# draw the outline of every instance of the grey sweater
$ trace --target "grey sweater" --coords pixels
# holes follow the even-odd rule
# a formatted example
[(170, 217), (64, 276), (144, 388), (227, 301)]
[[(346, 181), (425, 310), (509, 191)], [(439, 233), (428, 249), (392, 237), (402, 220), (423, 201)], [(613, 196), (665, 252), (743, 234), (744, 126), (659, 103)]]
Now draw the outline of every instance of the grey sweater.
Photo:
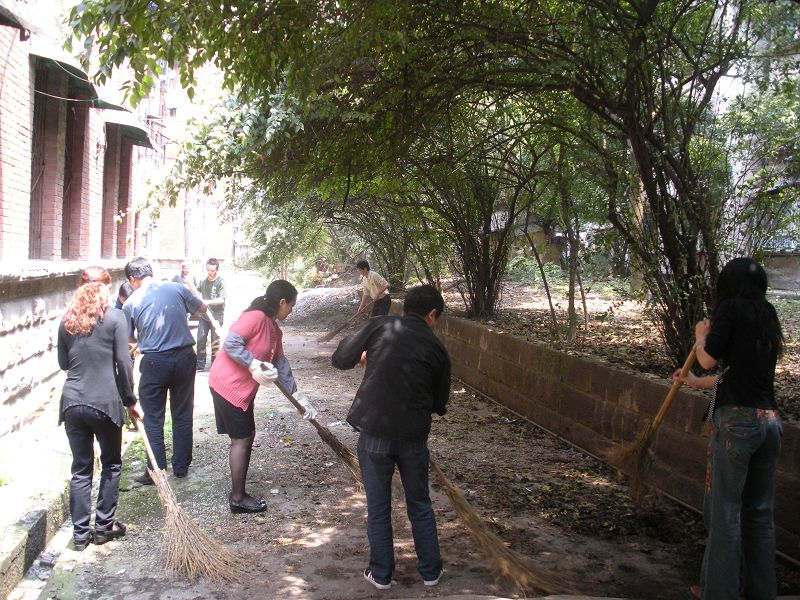
[(133, 392), (132, 367), (128, 349), (128, 329), (123, 311), (109, 306), (102, 322), (98, 321), (89, 335), (77, 336), (67, 333), (62, 320), (59, 326), (57, 347), (59, 367), (69, 372), (63, 388), (59, 413), (59, 425), (64, 419), (64, 411), (71, 406), (80, 405), (91, 406), (104, 413), (119, 427), (124, 423), (124, 406), (133, 406), (137, 400)]

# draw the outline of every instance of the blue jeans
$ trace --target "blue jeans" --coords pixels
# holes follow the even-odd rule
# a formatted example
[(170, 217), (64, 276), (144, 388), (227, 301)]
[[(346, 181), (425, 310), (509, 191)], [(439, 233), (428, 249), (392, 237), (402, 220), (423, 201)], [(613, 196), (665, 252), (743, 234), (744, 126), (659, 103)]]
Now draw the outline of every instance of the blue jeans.
[(776, 596), (775, 555), (775, 532), (773, 514), (775, 487), (775, 476), (782, 435), (781, 423), (776, 411), (736, 406), (716, 407), (713, 417), (714, 429), (711, 439), (711, 489), (704, 498), (704, 519), (708, 535), (701, 573), (702, 600), (738, 600), (740, 596), (740, 568), (744, 570), (744, 591), (746, 600), (773, 600)]
[(164, 438), (164, 426), (168, 391), (172, 419), (173, 449), (172, 464), (174, 474), (185, 474), (192, 460), (194, 391), (196, 356), (190, 345), (177, 349), (153, 353), (144, 353), (140, 365), (139, 399), (144, 415), (143, 423), (159, 469), (166, 469), (166, 452)]
[(73, 538), (77, 541), (85, 541), (91, 537), (91, 494), (94, 464), (94, 440), (96, 437), (100, 450), (101, 472), (95, 514), (95, 527), (97, 531), (108, 531), (113, 527), (119, 492), (119, 482), (122, 466), (121, 452), (122, 430), (104, 413), (88, 405), (76, 405), (66, 409), (64, 416), (65, 430), (73, 457), (71, 471), (72, 475), (70, 483), (70, 511), (73, 524)]
[(399, 470), (405, 493), (408, 517), (411, 523), (417, 560), (417, 569), (424, 580), (433, 580), (437, 578), (442, 567), (435, 517), (430, 499), (428, 482), (429, 454), (426, 441), (417, 442), (388, 440), (371, 436), (362, 432), (358, 441), (358, 457), (367, 500), (367, 531), (370, 547), (369, 567), (376, 582), (385, 584), (390, 582), (395, 565), (391, 516), (391, 483), (396, 465)]

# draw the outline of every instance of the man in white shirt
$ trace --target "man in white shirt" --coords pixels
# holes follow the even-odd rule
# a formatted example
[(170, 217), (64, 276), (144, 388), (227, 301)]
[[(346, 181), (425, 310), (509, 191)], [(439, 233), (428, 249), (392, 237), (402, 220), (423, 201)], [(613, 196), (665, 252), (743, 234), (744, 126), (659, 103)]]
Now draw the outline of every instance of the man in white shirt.
[(370, 316), (388, 315), (391, 305), (391, 299), (388, 293), (389, 283), (378, 273), (370, 270), (370, 266), (367, 260), (360, 260), (355, 264), (360, 274), (364, 288), (361, 300), (356, 314), (361, 313), (370, 299), (374, 302)]

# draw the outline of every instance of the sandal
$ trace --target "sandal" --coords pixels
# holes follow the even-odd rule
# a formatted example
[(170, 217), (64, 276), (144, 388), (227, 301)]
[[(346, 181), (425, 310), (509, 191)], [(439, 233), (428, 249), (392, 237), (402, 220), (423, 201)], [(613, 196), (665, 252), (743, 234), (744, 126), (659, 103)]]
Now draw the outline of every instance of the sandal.
[(111, 530), (101, 531), (95, 531), (93, 539), (93, 543), (96, 545), (101, 545), (118, 538), (123, 537), (126, 533), (126, 525), (120, 521), (114, 520)]
[(245, 493), (241, 500), (235, 502), (229, 495), (229, 504), (231, 512), (235, 514), (240, 513), (258, 513), (266, 511), (267, 505), (263, 499), (257, 499)]

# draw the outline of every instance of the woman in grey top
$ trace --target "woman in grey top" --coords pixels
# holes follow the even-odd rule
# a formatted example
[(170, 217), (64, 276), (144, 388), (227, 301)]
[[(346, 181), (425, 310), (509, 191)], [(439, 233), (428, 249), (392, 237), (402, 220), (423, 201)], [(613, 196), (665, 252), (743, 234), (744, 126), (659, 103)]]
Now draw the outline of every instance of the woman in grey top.
[[(121, 445), (125, 406), (133, 418), (143, 416), (133, 392), (131, 363), (128, 350), (128, 328), (122, 311), (109, 305), (111, 277), (102, 267), (89, 267), (82, 273), (82, 283), (69, 303), (59, 327), (57, 344), (59, 367), (69, 372), (63, 389), (59, 414), (59, 424), (63, 421), (73, 457), (70, 490), (70, 510), (73, 523), (73, 540), (75, 549), (82, 550), (92, 541), (99, 545), (125, 534), (125, 525), (115, 519), (121, 469)], [(95, 532), (91, 528), (91, 492), (94, 462), (94, 438), (100, 446), (101, 475), (95, 513)]]

